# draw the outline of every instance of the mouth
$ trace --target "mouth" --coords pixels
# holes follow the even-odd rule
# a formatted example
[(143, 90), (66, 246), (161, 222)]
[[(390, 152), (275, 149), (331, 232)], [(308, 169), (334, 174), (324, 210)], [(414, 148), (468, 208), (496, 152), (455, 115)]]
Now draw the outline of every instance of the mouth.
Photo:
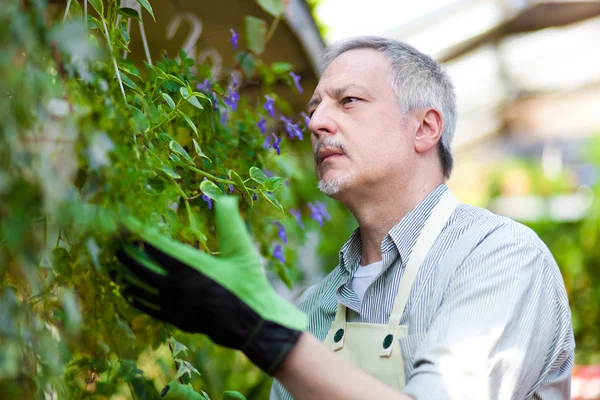
[(319, 165), (325, 162), (326, 161), (331, 161), (338, 158), (343, 157), (345, 156), (343, 152), (342, 151), (338, 149), (327, 148), (320, 151), (319, 151), (318, 155)]

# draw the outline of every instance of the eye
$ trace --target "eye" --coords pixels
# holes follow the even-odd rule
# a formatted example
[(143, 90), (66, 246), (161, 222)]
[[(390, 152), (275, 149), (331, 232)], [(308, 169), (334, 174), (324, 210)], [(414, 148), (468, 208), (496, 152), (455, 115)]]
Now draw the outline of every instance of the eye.
[(349, 97), (344, 97), (341, 101), (342, 105), (344, 105), (355, 102), (361, 99), (358, 98), (356, 97), (347, 96)]

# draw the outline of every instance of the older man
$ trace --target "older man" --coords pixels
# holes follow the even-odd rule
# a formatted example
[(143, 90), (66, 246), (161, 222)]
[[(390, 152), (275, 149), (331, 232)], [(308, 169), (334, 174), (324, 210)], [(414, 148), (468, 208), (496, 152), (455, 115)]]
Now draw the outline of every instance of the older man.
[[(308, 108), (320, 190), (349, 207), (360, 226), (340, 250), (339, 264), (323, 281), (308, 289), (296, 303), (308, 316), (308, 323), (273, 294), (258, 272), (258, 261), (238, 263), (252, 258), (251, 241), (229, 246), (227, 229), (242, 228), (241, 221), (230, 221), (233, 207), (225, 202), (217, 210), (225, 256), (222, 260), (186, 251), (180, 246), (146, 233), (148, 257), (173, 277), (171, 286), (149, 272), (130, 250), (121, 253), (120, 259), (149, 284), (159, 288), (158, 298), (135, 288), (133, 295), (157, 305), (152, 310), (139, 302), (133, 303), (149, 313), (189, 331), (206, 333), (217, 343), (243, 350), (253, 362), (277, 378), (270, 399), (569, 399), (574, 346), (568, 302), (560, 272), (549, 250), (531, 230), (513, 221), (481, 209), (458, 203), (444, 183), (453, 166), (450, 148), (456, 118), (455, 94), (448, 78), (435, 61), (406, 44), (382, 38), (358, 37), (333, 44), (325, 54), (323, 73)], [(216, 271), (223, 260), (233, 260), (248, 277), (241, 288)], [(172, 290), (190, 292), (189, 301), (175, 305), (165, 299)], [(178, 313), (208, 318), (203, 326), (172, 316)], [(236, 322), (230, 324), (214, 316), (224, 309)], [(199, 288), (213, 294), (199, 300), (190, 294)], [(197, 282), (192, 288), (176, 283), (183, 280)]]

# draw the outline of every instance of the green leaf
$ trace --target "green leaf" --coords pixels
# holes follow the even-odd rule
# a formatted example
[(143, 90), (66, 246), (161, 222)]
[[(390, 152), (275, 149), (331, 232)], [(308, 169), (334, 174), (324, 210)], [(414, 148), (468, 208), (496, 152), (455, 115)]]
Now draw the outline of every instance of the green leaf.
[(188, 103), (201, 110), (203, 110), (203, 107), (198, 100), (196, 96), (192, 96), (187, 99)]
[(180, 155), (188, 161), (193, 164), (193, 161), (191, 157), (188, 153), (181, 145), (181, 144), (174, 140), (169, 143), (169, 145), (170, 149)]
[(166, 93), (162, 92), (162, 96), (172, 110), (173, 109), (176, 107), (174, 100)]
[(186, 355), (187, 355), (188, 348), (184, 345), (179, 342), (174, 338), (170, 337), (166, 340), (173, 345), (172, 356), (176, 358), (178, 354), (182, 352)]
[(218, 197), (222, 196), (223, 195), (223, 191), (215, 184), (211, 181), (207, 180), (203, 180), (200, 185), (200, 190), (207, 196), (213, 200), (217, 201)]
[(201, 148), (197, 141), (194, 139), (192, 139), (196, 153), (201, 157), (207, 159), (211, 164), (212, 162), (212, 160), (202, 152)]
[(167, 79), (173, 82), (177, 83), (182, 86), (186, 86), (186, 85), (181, 79), (174, 75), (170, 74), (166, 74)]
[(151, 15), (155, 22), (156, 22), (156, 20), (151, 6), (148, 1), (149, 0), (137, 0)]
[(262, 190), (262, 195), (274, 206), (279, 210), (282, 212), (284, 212), (284, 208), (283, 207), (275, 197), (271, 194), (267, 192), (263, 191)]
[(278, 17), (282, 15), (285, 9), (285, 5), (284, 0), (256, 0), (260, 7), (273, 16)]
[(162, 80), (167, 79), (167, 75), (163, 70), (156, 66), (149, 66), (156, 74), (158, 78)]
[(140, 17), (137, 11), (134, 9), (126, 7), (123, 7), (117, 10), (118, 14), (130, 18), (140, 21), (141, 21)]
[(136, 77), (141, 80), (143, 80), (139, 71), (136, 67), (132, 65), (126, 64), (122, 61), (118, 66), (120, 70), (124, 71), (125, 72)]
[(126, 106), (132, 113), (133, 120), (137, 125), (140, 130), (144, 132), (149, 129), (149, 122), (147, 118), (143, 112), (137, 108), (131, 105), (127, 104)]
[(181, 179), (181, 176), (175, 172), (174, 171), (170, 165), (162, 165), (160, 168), (160, 170), (167, 174), (170, 177), (174, 179)]
[(188, 88), (186, 88), (182, 86), (179, 90), (181, 95), (184, 99), (187, 99), (189, 97), (189, 93), (187, 89)]
[(193, 122), (183, 111), (179, 110), (176, 112), (182, 116), (187, 123), (198, 136), (198, 132), (197, 128)]
[(267, 178), (263, 185), (265, 191), (272, 192), (278, 189), (286, 180), (286, 178), (278, 177), (269, 177), (271, 178)]
[[(246, 51), (241, 51), (235, 53), (236, 62), (242, 69), (246, 76), (252, 76), (256, 70), (256, 66), (257, 62), (254, 56), (250, 52)], [(223, 94), (218, 92), (216, 93)]]
[(250, 16), (246, 16), (244, 20), (245, 20), (245, 24), (246, 38), (247, 46), (249, 50), (256, 54), (263, 54), (265, 47), (265, 42), (267, 30), (267, 25), (265, 21), (259, 18), (254, 17)]
[(240, 192), (246, 195), (252, 205), (253, 201), (252, 197), (248, 191), (248, 190), (240, 176), (233, 170), (229, 170), (228, 173), (229, 178), (234, 182), (234, 186), (237, 187)]
[(132, 89), (137, 90), (139, 90), (138, 86), (126, 75), (124, 74), (120, 74), (121, 79), (123, 83), (124, 84)]
[[(87, 2), (89, 2), (99, 15), (103, 16), (104, 10), (103, 0), (90, 0)], [(102, 25), (99, 25), (98, 29), (99, 28), (100, 29)]]
[(166, 143), (170, 143), (173, 139), (171, 136), (164, 132), (159, 132), (161, 133), (157, 133), (156, 136), (161, 142)]
[(254, 166), (250, 168), (249, 173), (250, 177), (256, 182), (262, 185), (263, 185), (266, 180), (268, 179), (267, 177), (262, 170)]
[(223, 392), (224, 399), (231, 398), (233, 399), (246, 400), (246, 398), (244, 395), (237, 391), (233, 391), (229, 390)]
[(188, 374), (191, 379), (192, 375), (192, 371), (193, 372), (197, 374), (200, 375), (199, 371), (194, 367), (188, 361), (177, 358), (175, 358), (174, 361), (178, 362), (180, 365), (176, 375), (172, 380), (176, 380), (183, 376), (183, 375)]
[(197, 223), (188, 200), (185, 203), (186, 210), (188, 217), (189, 222), (191, 230), (194, 231), (198, 230), (197, 229)]
[(71, 278), (72, 274), (71, 261), (70, 256), (67, 250), (61, 247), (56, 247), (51, 251), (50, 256), (50, 260), (51, 264), (54, 269), (55, 273), (66, 277)]
[(274, 62), (271, 66), (271, 68), (272, 72), (276, 75), (283, 75), (287, 74), (294, 69), (293, 64), (286, 62)]

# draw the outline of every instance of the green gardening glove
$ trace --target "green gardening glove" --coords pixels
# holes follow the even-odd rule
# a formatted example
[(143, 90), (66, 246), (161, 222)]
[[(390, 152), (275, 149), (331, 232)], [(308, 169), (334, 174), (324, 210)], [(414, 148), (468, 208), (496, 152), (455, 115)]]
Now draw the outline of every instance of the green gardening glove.
[(279, 296), (266, 278), (261, 261), (238, 210), (236, 198), (231, 197), (221, 197), (216, 204), (216, 227), (221, 253), (221, 257), (215, 257), (167, 237), (135, 220), (126, 221), (128, 229), (142, 241), (136, 245), (124, 242), (116, 257), (136, 278), (122, 289), (124, 296), (138, 309), (158, 319), (176, 326), (186, 332), (207, 334), (216, 344), (243, 351), (252, 362), (272, 376), (307, 326), (307, 316), (293, 305)]

